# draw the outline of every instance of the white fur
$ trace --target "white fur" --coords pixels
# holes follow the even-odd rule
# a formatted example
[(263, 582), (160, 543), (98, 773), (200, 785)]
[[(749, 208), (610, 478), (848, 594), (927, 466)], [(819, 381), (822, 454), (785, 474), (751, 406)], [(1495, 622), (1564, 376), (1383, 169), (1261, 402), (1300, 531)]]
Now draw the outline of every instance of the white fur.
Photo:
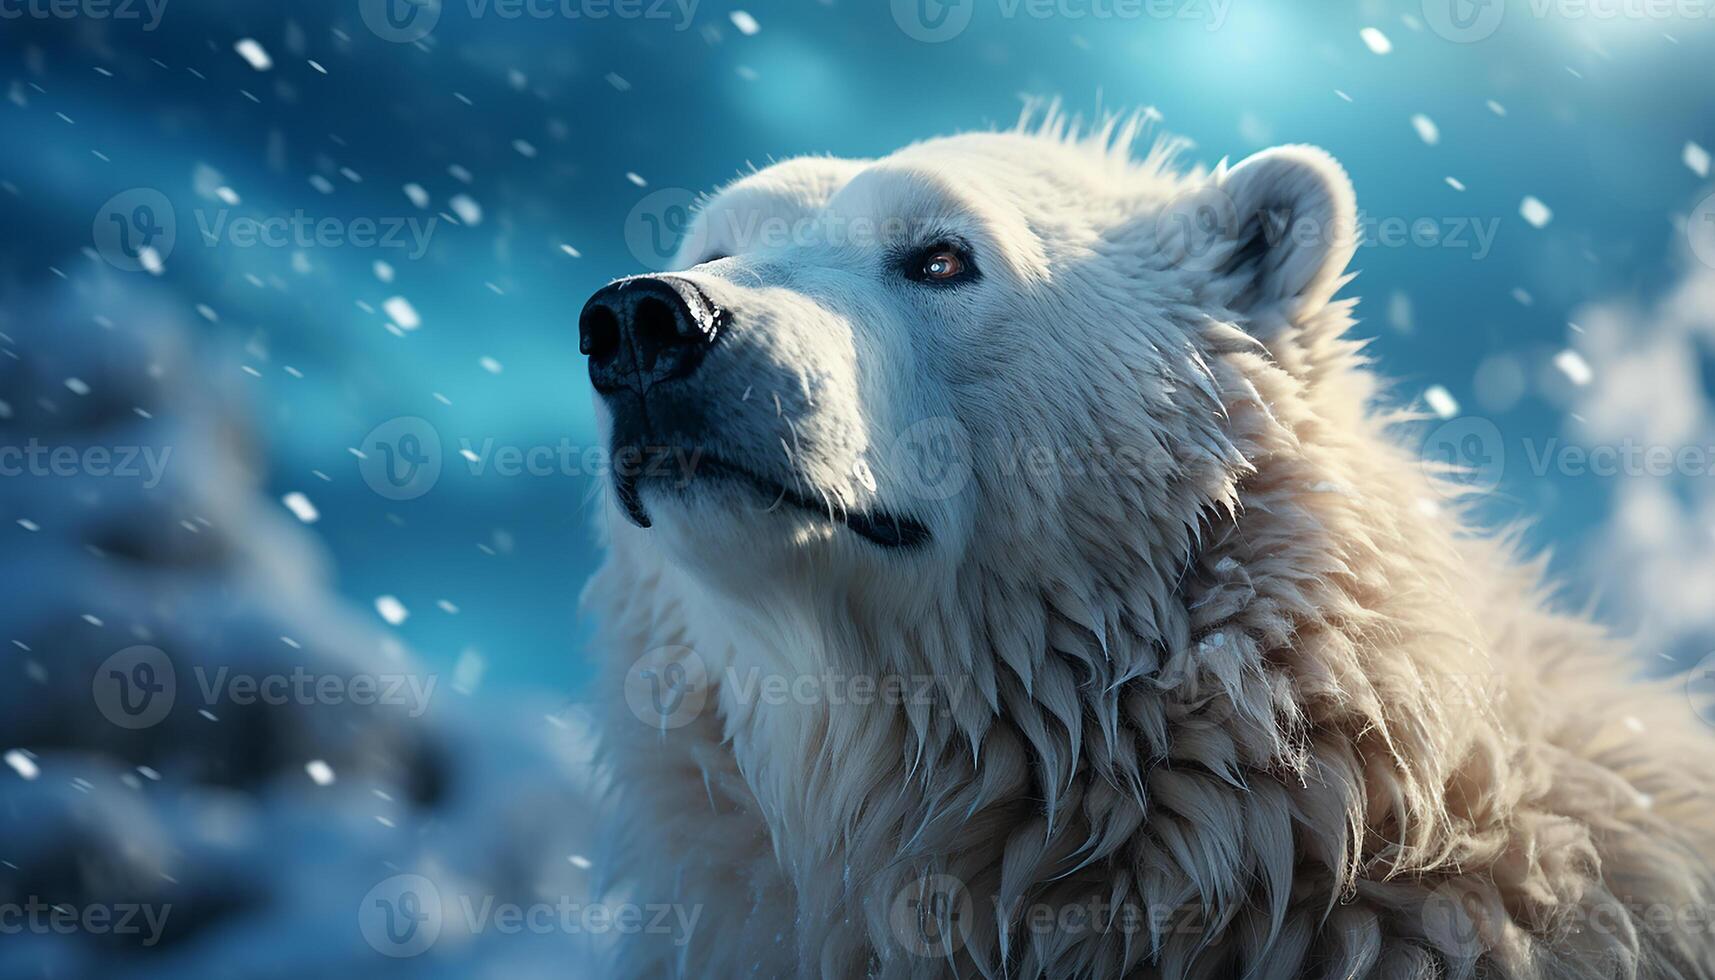
[[(1054, 112), (1015, 131), (933, 139), (876, 162), (793, 159), (742, 178), (707, 203), (682, 272), (731, 313), (731, 332), (693, 380), (719, 412), (718, 451), (826, 503), (826, 513), (769, 507), (753, 490), (717, 481), (643, 493), (654, 527), (637, 529), (609, 502), (601, 526), (611, 552), (585, 594), (613, 706), (603, 743), (618, 795), (611, 881), (640, 900), (702, 905), (698, 931), (684, 947), (640, 935), (624, 946), (624, 975), (891, 977), (1714, 977), (1715, 745), (1672, 689), (1629, 681), (1635, 659), (1585, 620), (1551, 610), (1536, 566), (1466, 528), (1444, 490), (1400, 444), (1348, 329), (1352, 300), (1333, 300), (1353, 252), (1354, 195), (1344, 171), (1322, 151), (1290, 146), (1214, 171), (1175, 172), (1171, 144), (1134, 161), (1135, 122), (1113, 121), (1087, 137)], [(905, 281), (884, 242), (834, 230), (891, 215), (969, 239), (984, 278), (950, 291)], [(688, 725), (662, 731), (639, 722), (621, 696), (629, 671), (673, 656), (696, 661), (706, 708)], [(813, 695), (767, 704), (735, 679), (834, 675), (928, 677), (928, 696), (878, 705)], [(925, 884), (953, 880), (968, 900), (940, 950), (914, 948), (897, 915)], [(897, 440), (927, 418), (968, 473), (955, 492), (927, 492)], [(912, 515), (934, 534), (917, 550), (882, 550), (829, 518), (844, 509)], [(1090, 907), (1146, 909), (1145, 922), (1031, 927), (1030, 910)], [(1701, 931), (1649, 921), (1653, 905), (1704, 913)], [(795, 228), (781, 241), (752, 234), (763, 226)], [(1214, 224), (1177, 219), (1209, 204)]]

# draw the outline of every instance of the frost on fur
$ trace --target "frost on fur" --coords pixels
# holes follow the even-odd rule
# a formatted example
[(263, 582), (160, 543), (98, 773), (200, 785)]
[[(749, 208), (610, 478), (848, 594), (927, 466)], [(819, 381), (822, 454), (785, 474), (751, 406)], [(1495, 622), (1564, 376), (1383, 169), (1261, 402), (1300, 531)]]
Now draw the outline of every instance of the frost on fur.
[[(758, 477), (641, 490), (653, 526), (634, 527), (610, 500), (601, 526), (611, 553), (583, 599), (599, 623), (613, 706), (604, 744), (618, 794), (612, 885), (644, 901), (701, 905), (703, 923), (686, 946), (637, 941), (623, 950), (626, 975), (896, 977), (1704, 977), (1715, 973), (1711, 928), (1663, 927), (1653, 908), (1708, 914), (1715, 899), (1715, 762), (1683, 698), (1630, 680), (1629, 654), (1586, 621), (1553, 610), (1536, 565), (1518, 560), (1508, 542), (1468, 532), (1455, 500), (1408, 450), (1349, 331), (1354, 301), (1336, 298), (1354, 250), (1355, 196), (1339, 164), (1312, 147), (1281, 147), (1232, 166), (1180, 172), (1171, 140), (1133, 160), (1144, 118), (1111, 119), (1087, 134), (1052, 107), (1013, 130), (930, 140), (878, 161), (789, 160), (741, 178), (709, 199), (679, 273), (726, 313), (729, 332), (686, 387), (720, 422), (698, 433), (696, 446)], [(917, 233), (968, 248), (981, 279), (935, 292), (896, 274)], [(644, 677), (697, 677), (699, 710), (669, 726), (644, 724), (631, 693)], [(901, 554), (860, 539), (851, 514), (907, 513), (932, 533), (928, 545)], [(929, 487), (910, 462), (926, 424), (960, 469), (955, 488)], [(863, 699), (830, 696), (827, 678), (905, 678), (907, 696)], [(892, 216), (904, 239), (862, 240), (849, 229)], [(815, 679), (779, 700), (761, 695), (766, 678)], [(768, 241), (744, 229), (788, 228)]]

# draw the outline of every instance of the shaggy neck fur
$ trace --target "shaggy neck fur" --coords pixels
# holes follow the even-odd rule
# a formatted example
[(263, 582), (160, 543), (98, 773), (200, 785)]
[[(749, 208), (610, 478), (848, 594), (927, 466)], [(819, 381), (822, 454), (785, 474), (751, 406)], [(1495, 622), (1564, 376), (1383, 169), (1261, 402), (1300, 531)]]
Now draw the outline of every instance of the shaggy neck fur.
[[(623, 812), (616, 878), (639, 895), (717, 904), (718, 930), (679, 949), (636, 946), (626, 952), (639, 975), (665, 967), (693, 975), (1168, 977), (1710, 976), (1709, 937), (1644, 928), (1644, 906), (1711, 907), (1710, 824), (1696, 800), (1715, 783), (1698, 757), (1704, 743), (1690, 725), (1663, 721), (1654, 736), (1681, 759), (1627, 750), (1603, 717), (1625, 672), (1594, 627), (1545, 612), (1536, 569), (1516, 565), (1503, 545), (1472, 537), (1370, 409), (1373, 386), (1346, 331), (1347, 303), (1263, 311), (1243, 328), (1217, 317), (1184, 353), (1187, 374), (1159, 411), (1218, 427), (1206, 453), (1079, 500), (1108, 514), (1039, 507), (1045, 524), (976, 545), (929, 588), (827, 578), (750, 601), (719, 593), (671, 564), (627, 526), (588, 593), (617, 662), (665, 644), (692, 644), (709, 665), (719, 707), (685, 730), (648, 734), (621, 716), (608, 743)], [(901, 677), (905, 704), (759, 704), (732, 679), (797, 672)], [(970, 899), (938, 951), (902, 943), (897, 912), (902, 897), (947, 875)], [(1079, 532), (1126, 525), (1126, 500), (1183, 500), (1182, 509), (1121, 534)], [(1644, 687), (1624, 697), (1653, 724), (1670, 713), (1666, 694)], [(1088, 913), (1042, 929), (1039, 909)], [(725, 624), (723, 636), (689, 635), (690, 622)]]

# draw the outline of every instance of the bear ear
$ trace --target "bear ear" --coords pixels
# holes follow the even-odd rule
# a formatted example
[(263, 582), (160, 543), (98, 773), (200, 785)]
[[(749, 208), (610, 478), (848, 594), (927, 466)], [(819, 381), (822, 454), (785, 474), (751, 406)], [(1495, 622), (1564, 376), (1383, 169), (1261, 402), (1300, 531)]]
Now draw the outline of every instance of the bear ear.
[(1289, 318), (1324, 306), (1344, 282), (1343, 276), (1358, 244), (1355, 192), (1345, 171), (1331, 155), (1316, 147), (1291, 144), (1259, 152), (1226, 171), (1217, 170), (1213, 181), (1222, 214), (1218, 226), (1233, 247), (1219, 249), (1216, 269), (1220, 286), (1218, 299), (1235, 312), (1263, 316), (1273, 307)]

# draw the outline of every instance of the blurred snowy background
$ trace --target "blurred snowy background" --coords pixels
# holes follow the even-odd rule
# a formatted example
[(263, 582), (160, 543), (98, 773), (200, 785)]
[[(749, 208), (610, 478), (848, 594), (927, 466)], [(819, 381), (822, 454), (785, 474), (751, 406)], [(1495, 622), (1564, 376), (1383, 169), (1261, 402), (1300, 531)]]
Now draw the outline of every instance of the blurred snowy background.
[[(1338, 155), (1356, 180), (1369, 243), (1359, 253), (1362, 329), (1398, 400), (1426, 408), (1425, 459), (1468, 466), (1490, 520), (1528, 520), (1527, 543), (1551, 551), (1568, 599), (1643, 640), (1645, 671), (1685, 670), (1715, 649), (1715, 226), (1715, 1), (1567, 0), (1288, 3), (1284, 0), (439, 0), (0, 0), (0, 585), (0, 911), (0, 976), (593, 976), (614, 930), (470, 928), (460, 900), (529, 906), (587, 897), (599, 846), (589, 836), (590, 769), (580, 711), (590, 659), (574, 598), (595, 561), (587, 500), (601, 469), (574, 317), (595, 286), (661, 260), (691, 196), (769, 159), (807, 151), (872, 156), (929, 134), (1012, 123), (1023, 96), (1060, 96), (1074, 112), (1148, 106), (1207, 163), (1279, 142), (1316, 142)], [(244, 699), (233, 680), (298, 675), (333, 684), (318, 695)], [(172, 910), (159, 930), (92, 926), (90, 909)], [(165, 682), (178, 701), (150, 720), (145, 695)], [(359, 679), (395, 687), (395, 697), (360, 697)]]

